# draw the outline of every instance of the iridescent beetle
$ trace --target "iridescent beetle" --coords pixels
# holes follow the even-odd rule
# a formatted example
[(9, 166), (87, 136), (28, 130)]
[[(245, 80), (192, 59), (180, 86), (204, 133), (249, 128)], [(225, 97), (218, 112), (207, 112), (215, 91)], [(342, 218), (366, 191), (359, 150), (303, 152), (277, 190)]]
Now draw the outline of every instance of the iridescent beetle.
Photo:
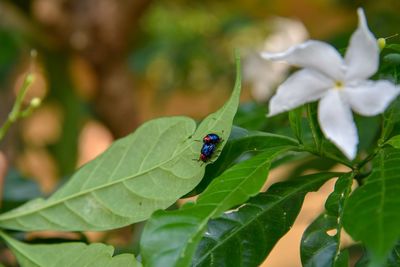
[(216, 148), (216, 144), (210, 143), (204, 143), (202, 147), (201, 152), (199, 159), (200, 160), (204, 162), (207, 162), (212, 156)]
[(203, 139), (203, 143), (206, 144), (217, 144), (221, 142), (222, 140), (223, 139), (218, 136), (218, 135), (214, 133), (209, 133), (211, 134), (207, 134)]

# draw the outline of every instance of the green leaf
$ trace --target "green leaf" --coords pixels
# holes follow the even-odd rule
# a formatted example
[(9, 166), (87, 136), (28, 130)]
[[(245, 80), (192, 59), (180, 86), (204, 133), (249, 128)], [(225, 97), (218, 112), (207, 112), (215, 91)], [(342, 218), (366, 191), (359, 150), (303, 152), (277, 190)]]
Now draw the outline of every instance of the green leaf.
[(297, 146), (299, 144), (293, 139), (285, 136), (261, 132), (253, 131), (247, 131), (242, 133), (243, 135), (232, 140), (228, 142), (224, 150), (221, 154), (216, 164), (210, 165), (207, 169), (205, 177), (215, 177), (219, 176), (222, 172), (231, 166), (243, 156), (248, 157), (270, 150), (275, 150), (276, 148), (289, 147)]
[(366, 182), (354, 191), (345, 205), (343, 221), (346, 231), (356, 240), (360, 240), (371, 250), (373, 257), (371, 266), (379, 266), (383, 262), (395, 243), (400, 237), (400, 214), (398, 211), (400, 204), (400, 151), (392, 148), (388, 148), (380, 151), (374, 160), (372, 173), (366, 178)]
[(352, 173), (341, 175), (336, 182), (334, 191), (329, 196), (325, 204), (326, 211), (317, 218), (306, 230), (303, 235), (301, 242), (301, 259), (303, 267), (322, 266), (330, 267), (333, 266), (346, 266), (349, 264), (345, 260), (349, 258), (346, 251), (343, 255), (340, 251), (340, 242), (342, 227), (341, 219), (343, 211), (344, 204), (350, 192), (353, 179)]
[[(36, 199), (14, 210), (0, 215), (0, 227), (27, 231), (34, 230), (72, 230), (76, 231), (112, 229), (147, 219), (155, 210), (167, 208), (183, 195), (187, 193), (197, 185), (203, 176), (205, 164), (193, 159), (198, 159), (202, 145), (201, 140), (207, 133), (214, 132), (219, 134), (226, 141), (231, 130), (232, 123), (239, 101), (241, 83), (239, 58), (237, 58), (237, 77), (234, 90), (230, 99), (220, 110), (210, 115), (196, 128), (196, 124), (192, 119), (184, 117), (176, 117), (156, 119), (145, 123), (133, 133), (115, 142), (108, 150), (76, 172), (67, 184), (47, 199)], [(225, 141), (219, 144), (218, 149), (222, 149)]]
[[(400, 266), (400, 241), (398, 241), (396, 245), (392, 250), (389, 255), (389, 256), (385, 264), (384, 264), (381, 266), (388, 267), (396, 267)], [(360, 259), (356, 264), (355, 266), (358, 267), (362, 267), (366, 266), (370, 263), (371, 259), (371, 253), (370, 253), (367, 251), (365, 251), (363, 255)]]
[(393, 50), (400, 52), (400, 44), (388, 44), (387, 43), (386, 48), (394, 49)]
[(147, 266), (188, 266), (198, 243), (204, 232), (208, 221), (212, 218), (218, 216), (228, 209), (234, 206), (242, 203), (259, 192), (267, 177), (271, 161), (276, 156), (286, 149), (279, 148), (274, 151), (265, 152), (255, 157), (236, 165), (229, 169), (211, 183), (207, 189), (199, 197), (196, 203), (177, 211), (168, 212), (164, 211), (156, 212), (151, 218), (146, 225), (143, 232), (141, 242), (141, 249), (144, 261)]
[(103, 266), (112, 267), (138, 267), (142, 266), (141, 263), (136, 260), (133, 254), (121, 254), (113, 257), (114, 249), (113, 247), (100, 243), (94, 243), (89, 245), (82, 243), (75, 242), (56, 244), (30, 245), (16, 240), (1, 232), (1, 236), (6, 242), (17, 258), (19, 264), (23, 267), (47, 267), (86, 266), (99, 267)]
[(302, 143), (303, 138), (302, 125), (302, 117), (303, 109), (301, 105), (300, 107), (289, 111), (289, 119), (290, 125), (295, 136), (300, 143)]
[(343, 249), (345, 250), (340, 251), (340, 254), (338, 254), (335, 260), (333, 267), (348, 267), (349, 265), (350, 256), (349, 255), (349, 250), (347, 249)]
[(353, 181), (353, 177), (351, 173), (349, 173), (339, 177), (335, 184), (335, 186), (334, 190), (328, 197), (325, 203), (325, 208), (327, 212), (327, 214), (332, 215), (338, 217), (340, 217), (342, 214), (345, 202), (351, 190), (351, 188)]
[(245, 267), (258, 266), (263, 261), (270, 252), (276, 243), (292, 226), (301, 208), (305, 196), (308, 192), (317, 190), (325, 182), (331, 178), (337, 176), (337, 173), (319, 173), (301, 177), (285, 182), (275, 184), (270, 187), (267, 192), (259, 194), (244, 204), (238, 209), (225, 214), (219, 218), (212, 220), (208, 223), (207, 230), (196, 252), (193, 262), (193, 266), (205, 266), (209, 267), (226, 266), (247, 266)]
[(375, 148), (377, 142), (377, 138), (380, 134), (382, 129), (382, 116), (369, 116), (367, 117), (354, 114), (354, 119), (358, 132), (359, 137), (358, 152), (363, 150), (370, 151)]
[(383, 57), (383, 61), (386, 63), (393, 65), (400, 65), (400, 54), (396, 53), (390, 53), (388, 54)]
[(394, 247), (389, 255), (387, 262), (387, 267), (396, 267), (400, 266), (400, 241), (397, 241), (397, 243), (395, 247)]
[(337, 249), (338, 245), (337, 239), (333, 236), (330, 236), (327, 232), (331, 230), (335, 230), (337, 226), (337, 217), (324, 213), (317, 218), (306, 230), (303, 235), (301, 242), (301, 257), (302, 265), (305, 267), (319, 266), (320, 267), (331, 267), (333, 264)]
[(316, 150), (319, 154), (321, 151), (321, 145), (323, 140), (324, 140), (322, 131), (321, 130), (319, 126), (318, 119), (318, 107), (317, 103), (311, 103), (306, 105), (307, 109), (307, 116), (312, 136)]
[(233, 165), (234, 163), (243, 159), (249, 158), (260, 153), (278, 148), (291, 147), (297, 146), (299, 144), (293, 139), (285, 136), (255, 131), (249, 131), (238, 127), (234, 127), (232, 133), (231, 139), (227, 143), (224, 149), (218, 159), (214, 164), (207, 166), (204, 177), (199, 185), (194, 190), (197, 194), (201, 193), (209, 184), (214, 178), (219, 176), (227, 169)]
[(400, 135), (397, 135), (393, 137), (386, 142), (388, 144), (392, 146), (397, 149), (400, 149)]
[[(302, 266), (307, 267), (317, 266), (320, 267), (339, 267), (348, 266), (349, 262), (348, 259), (349, 255), (347, 250), (339, 251), (340, 241), (337, 233), (338, 223), (337, 225), (338, 217), (324, 213), (323, 213), (307, 228), (303, 235), (301, 242), (301, 256)], [(327, 233), (332, 230), (333, 236)]]
[(380, 143), (387, 141), (387, 139), (392, 135), (390, 134), (395, 134), (397, 133), (393, 133), (397, 129), (395, 129), (398, 124), (400, 120), (400, 98), (398, 97), (393, 101), (388, 109), (384, 112), (383, 116), (384, 118), (383, 123), (383, 127), (380, 139)]

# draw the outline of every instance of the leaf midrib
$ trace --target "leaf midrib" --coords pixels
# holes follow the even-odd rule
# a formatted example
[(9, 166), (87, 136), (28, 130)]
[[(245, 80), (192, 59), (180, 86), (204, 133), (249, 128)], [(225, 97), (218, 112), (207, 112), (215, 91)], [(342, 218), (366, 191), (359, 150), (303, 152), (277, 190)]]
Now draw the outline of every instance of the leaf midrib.
[[(0, 225), (2, 221), (9, 220), (18, 217), (26, 216), (41, 210), (44, 210), (48, 208), (69, 200), (75, 198), (82, 196), (113, 185), (128, 180), (139, 177), (156, 169), (164, 165), (173, 160), (174, 160), (191, 147), (191, 143), (189, 141), (188, 144), (181, 149), (177, 154), (173, 153), (173, 157), (169, 158), (165, 161), (161, 162), (149, 169), (131, 176), (125, 177), (115, 181), (92, 188), (87, 190), (81, 191), (79, 193), (68, 196), (56, 201), (44, 205), (37, 209), (13, 213), (8, 216), (4, 216), (0, 215)], [(209, 123), (209, 128), (212, 128), (216, 126), (220, 119), (225, 113), (229, 111), (229, 104), (238, 97), (238, 92), (237, 87), (240, 86), (240, 80), (237, 79), (235, 82), (234, 91), (230, 98), (220, 110), (217, 114), (219, 118)], [(226, 141), (220, 145), (225, 146)], [(198, 128), (198, 127), (194, 131), (194, 135)], [(212, 117), (215, 114), (211, 114)], [(49, 201), (47, 199), (43, 201)]]
[[(37, 209), (32, 210), (24, 211), (17, 213), (10, 214), (10, 216), (6, 216), (0, 215), (0, 225), (2, 221), (13, 219), (17, 217), (26, 216), (41, 210), (44, 210), (50, 207), (57, 205), (61, 203), (96, 191), (117, 184), (134, 178), (139, 177), (156, 169), (164, 165), (173, 160), (174, 160), (182, 154), (188, 149), (190, 149), (191, 145), (189, 142), (188, 145), (183, 147), (178, 153), (164, 161), (146, 170), (131, 176), (124, 177), (118, 180), (114, 181), (95, 187), (84, 190), (72, 195), (63, 198), (55, 201), (48, 204), (47, 203)], [(221, 118), (223, 114), (227, 109), (226, 104), (219, 115)], [(211, 125), (210, 129), (215, 126), (219, 120), (217, 119)], [(49, 201), (47, 199), (43, 201)], [(197, 131), (195, 129), (194, 133)]]
[[(379, 179), (382, 183), (382, 190), (380, 195), (381, 195), (379, 203), (379, 208), (377, 209), (382, 211), (384, 209), (386, 192), (386, 177), (385, 172), (386, 174), (385, 168), (384, 153), (380, 153), (380, 157), (379, 158), (381, 167), (379, 168), (379, 172), (381, 179)], [(383, 223), (384, 225), (383, 218), (385, 216), (377, 216), (381, 218), (378, 221), (379, 237), (381, 237), (378, 243), (379, 249), (380, 253), (381, 252), (385, 237), (384, 238)]]
[[(249, 177), (250, 177), (260, 169), (266, 166), (266, 165), (270, 165), (270, 162), (262, 162), (264, 163), (260, 165), (247, 175), (246, 179), (243, 179), (238, 186), (236, 186), (235, 190), (231, 190), (226, 196), (223, 200), (219, 201), (218, 204), (212, 206), (214, 207), (212, 211), (205, 217), (204, 217), (202, 221), (200, 221), (199, 227), (198, 227), (196, 232), (192, 235), (188, 236), (187, 240), (193, 240), (197, 235), (202, 233), (205, 229), (205, 227), (211, 217), (215, 215), (217, 210), (223, 205), (226, 200), (230, 198), (233, 194), (237, 192), (237, 191), (243, 183), (247, 182)], [(186, 254), (188, 247), (193, 243), (188, 241), (185, 243), (190, 245), (189, 246), (185, 246), (182, 253), (179, 253), (179, 255), (184, 255), (178, 258), (183, 259), (185, 254)], [(197, 204), (201, 204), (203, 203), (199, 203)]]
[[(275, 204), (264, 210), (260, 213), (255, 216), (247, 222), (243, 224), (241, 224), (239, 228), (238, 228), (230, 234), (226, 236), (227, 237), (221, 240), (224, 240), (218, 243), (202, 257), (197, 262), (195, 266), (198, 266), (211, 252), (215, 250), (223, 244), (239, 231), (246, 227), (254, 221), (260, 216), (274, 207), (285, 200), (286, 200), (294, 195), (299, 193), (306, 188), (312, 184), (320, 182), (320, 180), (325, 180), (321, 178), (322, 179), (316, 179), (311, 183), (298, 187), (291, 193), (285, 198), (282, 198), (276, 201), (275, 200)], [(334, 177), (336, 175), (340, 175), (337, 173), (331, 173), (334, 174), (330, 177)]]
[(8, 236), (4, 233), (0, 231), (0, 236), (5, 240), (8, 245), (12, 247), (21, 254), (29, 261), (36, 265), (36, 266), (40, 267), (41, 265), (38, 263), (27, 254), (26, 255), (25, 250), (21, 250), (17, 247), (15, 246), (14, 241), (11, 237)]
[[(174, 157), (169, 158), (165, 161), (161, 162), (149, 169), (131, 176), (124, 177), (120, 179), (91, 188), (81, 191), (50, 203), (46, 205), (46, 204), (37, 209), (31, 210), (25, 212), (15, 213), (8, 216), (4, 216), (0, 215), (0, 221), (12, 219), (16, 217), (25, 216), (38, 211), (39, 210), (43, 210), (74, 198), (77, 198), (83, 195), (88, 194), (107, 187), (138, 177), (150, 172), (164, 165), (180, 156), (183, 152), (190, 148), (190, 145), (185, 147)], [(49, 201), (47, 199), (43, 201)]]

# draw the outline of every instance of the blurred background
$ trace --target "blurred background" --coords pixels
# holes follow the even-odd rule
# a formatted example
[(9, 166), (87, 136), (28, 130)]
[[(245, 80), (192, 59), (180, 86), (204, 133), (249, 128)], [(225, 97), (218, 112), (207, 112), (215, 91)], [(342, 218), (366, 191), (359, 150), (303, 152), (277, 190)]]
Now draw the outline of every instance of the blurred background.
[[(0, 118), (3, 122), (10, 111), (18, 89), (27, 73), (34, 73), (36, 79), (29, 91), (27, 102), (34, 97), (42, 98), (42, 104), (30, 117), (15, 124), (1, 144), (0, 165), (2, 201), (1, 212), (6, 211), (34, 197), (47, 195), (54, 191), (74, 170), (106, 149), (114, 139), (124, 136), (149, 119), (162, 116), (184, 115), (199, 119), (214, 111), (227, 100), (234, 82), (234, 50), (238, 48), (242, 56), (244, 81), (242, 105), (234, 124), (251, 129), (268, 130), (274, 127), (266, 122), (267, 102), (277, 86), (286, 76), (289, 70), (285, 64), (273, 64), (260, 59), (257, 53), (263, 50), (279, 51), (310, 38), (328, 41), (343, 51), (357, 24), (356, 7), (364, 6), (370, 28), (377, 37), (386, 37), (398, 33), (400, 22), (400, 2), (396, 0), (371, 1), (353, 0), (234, 0), (230, 1), (138, 0), (0, 0)], [(86, 233), (82, 236), (69, 234), (49, 233), (45, 237), (82, 239), (107, 242), (118, 247), (119, 251), (137, 249), (137, 237), (131, 227), (104, 233)], [(275, 253), (278, 261), (270, 260), (269, 266), (285, 266), (278, 258), (291, 258), (286, 254), (296, 254), (286, 266), (298, 266), (297, 246), (283, 254)], [(0, 260), (12, 265), (12, 258), (7, 250), (0, 253)], [(31, 234), (31, 240), (40, 240), (44, 235)]]

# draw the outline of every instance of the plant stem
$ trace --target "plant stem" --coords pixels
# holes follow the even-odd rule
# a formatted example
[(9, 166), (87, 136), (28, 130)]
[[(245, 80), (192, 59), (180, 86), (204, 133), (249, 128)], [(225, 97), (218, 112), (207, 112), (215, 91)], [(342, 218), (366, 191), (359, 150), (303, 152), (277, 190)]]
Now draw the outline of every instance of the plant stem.
[(318, 151), (318, 149), (313, 149), (313, 148), (308, 146), (304, 146), (300, 145), (299, 147), (299, 151), (305, 151), (315, 155), (319, 157), (322, 157), (330, 159), (338, 162), (352, 169), (354, 169), (352, 164), (348, 161), (333, 154), (322, 151)]
[(29, 87), (32, 83), (34, 79), (34, 75), (32, 74), (28, 74), (24, 80), (23, 84), (21, 88), (18, 93), (17, 97), (15, 101), (12, 109), (6, 120), (0, 129), (0, 141), (2, 140), (12, 124), (16, 122), (21, 115), (21, 108), (28, 89)]
[(362, 160), (356, 163), (353, 167), (353, 169), (358, 171), (359, 170), (366, 164), (371, 161), (371, 160), (375, 158), (376, 155), (380, 152), (381, 148), (381, 146), (378, 146), (378, 147), (374, 149), (374, 151)]

